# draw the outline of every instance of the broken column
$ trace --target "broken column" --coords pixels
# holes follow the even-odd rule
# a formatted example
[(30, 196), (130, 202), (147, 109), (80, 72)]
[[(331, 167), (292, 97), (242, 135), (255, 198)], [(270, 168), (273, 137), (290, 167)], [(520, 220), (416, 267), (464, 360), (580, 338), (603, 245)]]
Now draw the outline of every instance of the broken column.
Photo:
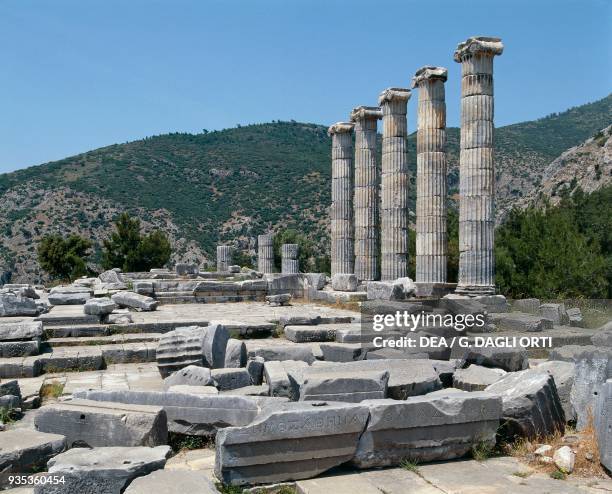
[(502, 54), (503, 46), (499, 38), (473, 37), (459, 44), (454, 54), (454, 60), (462, 65), (461, 131), (460, 152), (459, 273), (457, 292), (468, 294), (490, 294), (495, 292), (494, 269), (494, 210), (495, 176), (493, 148), (494, 123), (493, 86), (493, 56)]
[(282, 260), (282, 274), (295, 274), (299, 273), (299, 263), (298, 259), (299, 245), (297, 244), (283, 244), (281, 248)]
[(331, 271), (332, 277), (336, 274), (352, 274), (354, 270), (354, 241), (353, 208), (353, 155), (354, 151), (352, 135), (354, 124), (345, 122), (340, 122), (329, 127), (328, 133), (332, 138), (332, 204), (330, 213), (331, 219)]
[(382, 110), (383, 130), (382, 150), (381, 203), (381, 280), (393, 280), (407, 276), (408, 256), (408, 187), (409, 181), (408, 172), (407, 135), (407, 102), (411, 95), (410, 90), (401, 88), (389, 88), (382, 92), (379, 98), (379, 104)]
[(447, 237), (446, 214), (447, 185), (446, 138), (446, 112), (444, 83), (447, 79), (447, 68), (425, 66), (417, 71), (413, 80), (413, 88), (419, 88), (417, 146), (417, 182), (416, 215), (416, 283), (445, 283), (447, 279)]
[(219, 245), (217, 248), (217, 272), (229, 272), (230, 266), (232, 263), (232, 250), (231, 246)]
[(354, 195), (355, 255), (355, 274), (360, 281), (378, 280), (380, 276), (378, 255), (379, 241), (379, 177), (376, 153), (377, 127), (377, 120), (382, 117), (381, 108), (361, 106), (354, 109), (351, 113), (351, 120), (355, 125), (355, 154)]
[(273, 273), (274, 271), (274, 262), (273, 239), (273, 234), (258, 235), (258, 270), (264, 274)]

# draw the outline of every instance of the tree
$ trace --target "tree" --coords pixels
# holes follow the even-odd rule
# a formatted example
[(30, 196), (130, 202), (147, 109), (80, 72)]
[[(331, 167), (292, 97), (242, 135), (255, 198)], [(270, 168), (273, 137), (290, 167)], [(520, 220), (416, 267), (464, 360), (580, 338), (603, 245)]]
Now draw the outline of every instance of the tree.
[(91, 241), (77, 235), (71, 235), (67, 238), (57, 235), (48, 235), (42, 238), (38, 246), (38, 260), (41, 268), (48, 272), (53, 278), (65, 280), (72, 280), (87, 274), (86, 260), (92, 245)]
[(128, 213), (124, 212), (115, 220), (115, 227), (116, 231), (112, 233), (109, 240), (105, 240), (102, 256), (102, 265), (104, 269), (111, 269), (118, 267), (125, 271), (146, 271), (156, 267), (161, 267), (169, 261), (171, 253), (171, 248), (168, 238), (163, 232), (156, 230), (143, 237), (140, 232), (140, 220), (136, 218), (131, 218)]

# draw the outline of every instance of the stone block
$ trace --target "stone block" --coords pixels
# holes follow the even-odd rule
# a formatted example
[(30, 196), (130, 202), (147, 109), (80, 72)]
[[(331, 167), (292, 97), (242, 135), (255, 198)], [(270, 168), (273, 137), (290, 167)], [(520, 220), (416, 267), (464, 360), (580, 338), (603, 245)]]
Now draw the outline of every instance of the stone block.
[(230, 333), (224, 325), (217, 323), (211, 322), (206, 329), (203, 345), (204, 356), (206, 365), (212, 369), (219, 368), (223, 368), (225, 364), (225, 356), (227, 344), (230, 337)]
[(264, 366), (265, 360), (261, 357), (256, 357), (247, 360), (246, 368), (249, 373), (251, 377), (251, 380), (254, 385), (259, 385), (262, 383), (263, 379)]
[(244, 341), (239, 340), (231, 338), (227, 341), (225, 352), (225, 359), (224, 368), (237, 368), (246, 366), (247, 358), (247, 350)]
[(597, 347), (612, 347), (612, 330), (601, 330), (592, 336), (591, 339), (592, 344)]
[(199, 271), (199, 268), (197, 264), (177, 263), (175, 266), (175, 271), (178, 276), (198, 275)]
[(327, 277), (325, 273), (305, 273), (304, 275), (306, 278), (308, 283), (308, 287), (314, 290), (320, 290), (324, 288), (327, 282)]
[(160, 339), (156, 351), (156, 358), (159, 372), (164, 379), (171, 374), (187, 366), (203, 366), (207, 363), (204, 352), (205, 339), (207, 332), (207, 328), (196, 326), (191, 326), (187, 327), (180, 327), (163, 335)]
[(120, 307), (126, 307), (135, 309), (141, 311), (155, 311), (160, 303), (151, 297), (132, 292), (124, 291), (123, 292), (119, 292), (112, 295), (112, 301)]
[(582, 314), (580, 308), (572, 308), (565, 310), (568, 317), (568, 322), (570, 326), (575, 327), (584, 327), (584, 322)]
[(260, 385), (251, 385), (229, 390), (222, 391), (222, 394), (244, 396), (265, 397), (269, 397), (270, 393), (270, 387), (266, 384), (262, 384)]
[(32, 340), (30, 341), (0, 341), (0, 358), (6, 358), (32, 356), (40, 354), (40, 340)]
[(500, 395), (502, 399), (502, 434), (509, 438), (524, 437), (530, 439), (542, 436), (547, 436), (558, 432), (563, 433), (565, 429), (565, 417), (562, 405), (558, 395), (554, 379), (549, 373), (538, 369), (529, 369), (518, 372), (507, 373), (503, 378), (487, 387), (485, 391)]
[(60, 286), (52, 289), (49, 294), (48, 300), (51, 305), (81, 305), (86, 303), (86, 301), (92, 298), (93, 294), (90, 288), (79, 286)]
[(365, 432), (361, 435), (356, 453), (350, 464), (359, 468), (376, 468), (400, 465), (403, 460), (408, 459), (418, 462), (442, 461), (462, 457), (469, 453), (474, 446), (485, 444), (492, 448), (495, 444), (497, 431), (502, 410), (501, 398), (485, 392), (461, 393), (447, 393), (439, 395), (430, 395), (408, 398), (404, 401), (384, 400), (369, 400), (361, 403), (369, 408), (369, 419)]
[(63, 435), (46, 433), (24, 428), (7, 430), (0, 433), (0, 470), (4, 473), (17, 473), (21, 474), (31, 472), (45, 466), (47, 461), (53, 456), (60, 453), (66, 449), (66, 439)]
[(593, 420), (596, 431), (600, 460), (601, 464), (609, 471), (612, 471), (612, 379), (608, 379), (604, 384), (600, 386), (596, 400), (596, 405), (593, 414)]
[(38, 315), (39, 311), (38, 307), (34, 299), (17, 295), (12, 292), (6, 292), (4, 293), (0, 293), (0, 317), (17, 316), (34, 316)]
[(168, 427), (171, 432), (191, 435), (208, 436), (215, 434), (217, 430), (224, 427), (245, 425), (251, 422), (259, 412), (257, 401), (253, 398), (240, 396), (186, 393), (147, 391), (81, 391), (74, 393), (75, 397), (84, 398), (98, 402), (126, 403), (135, 406), (150, 406), (163, 408), (168, 418)]
[(251, 358), (258, 356), (263, 358), (266, 362), (271, 361), (281, 361), (290, 360), (303, 361), (309, 364), (315, 360), (312, 349), (307, 346), (299, 346), (277, 345), (258, 348), (248, 351), (248, 357)]
[(389, 377), (389, 372), (385, 370), (359, 371), (349, 371), (343, 372), (336, 370), (326, 373), (316, 369), (313, 373), (306, 370), (303, 374), (303, 379), (299, 389), (299, 401), (331, 401), (356, 403), (371, 399), (382, 399), (387, 397), (387, 389)]
[(0, 341), (32, 340), (39, 339), (43, 337), (43, 323), (39, 321), (18, 321), (14, 322), (0, 322)]
[(546, 329), (553, 329), (553, 323), (549, 320), (540, 316), (533, 315), (517, 312), (512, 312), (510, 313), (501, 313), (489, 314), (488, 320), (497, 326), (496, 327), (500, 330), (522, 332), (540, 332)]
[(365, 426), (368, 416), (368, 408), (353, 404), (302, 402), (285, 404), (259, 416), (253, 423), (243, 427), (233, 427), (219, 431), (216, 438), (215, 475), (225, 483), (232, 485), (241, 485), (280, 482), (313, 477), (351, 459), (354, 455), (359, 437)]
[(101, 283), (113, 283), (118, 284), (125, 283), (124, 277), (119, 270), (112, 269), (102, 272), (98, 277)]
[(153, 448), (143, 447), (100, 447), (91, 449), (85, 448), (74, 448), (56, 456), (48, 462), (48, 476), (63, 477), (65, 482), (56, 484), (47, 483), (35, 487), (34, 494), (60, 494), (75, 493), (120, 494), (135, 478), (149, 474), (153, 471), (162, 469), (171, 453), (170, 446), (158, 446)]
[(455, 315), (465, 315), (470, 314), (475, 316), (479, 314), (485, 314), (486, 310), (485, 306), (471, 297), (457, 294), (449, 294), (440, 299), (439, 303), (439, 307), (446, 310)]
[(318, 325), (314, 326), (285, 326), (284, 330), (284, 334), (287, 339), (296, 343), (317, 342), (330, 342), (335, 341), (336, 331), (334, 327), (323, 325)]
[(471, 347), (466, 349), (461, 360), (466, 364), (474, 364), (486, 367), (503, 369), (508, 372), (523, 370), (528, 368), (528, 358), (526, 350), (521, 348), (485, 347)]
[(168, 431), (166, 414), (161, 407), (115, 403), (111, 403), (80, 399), (50, 404), (41, 407), (35, 417), (36, 430), (65, 435), (69, 448), (78, 445), (86, 445), (90, 447), (107, 446), (156, 446), (166, 443)]
[(371, 281), (367, 283), (367, 296), (368, 300), (379, 300), (398, 301), (402, 301), (406, 299), (406, 295), (402, 284), (394, 281), (387, 282), (385, 281)]
[(252, 384), (250, 375), (245, 368), (220, 368), (218, 369), (213, 369), (211, 375), (214, 385), (220, 390), (230, 390), (246, 386), (250, 386)]
[(489, 368), (471, 364), (468, 368), (456, 370), (453, 377), (453, 387), (466, 391), (482, 391), (488, 386), (496, 382), (506, 375), (506, 371), (495, 368)]
[(332, 277), (332, 289), (337, 291), (352, 292), (357, 291), (358, 285), (358, 280), (355, 274), (334, 274)]
[(293, 387), (289, 378), (289, 372), (299, 372), (308, 367), (308, 363), (301, 361), (288, 360), (284, 361), (266, 361), (264, 364), (264, 377), (265, 381), (269, 386), (270, 396), (291, 397), (299, 396), (299, 391)]
[(364, 359), (370, 347), (365, 344), (359, 343), (326, 343), (320, 345), (324, 360), (330, 362), (350, 362)]
[(520, 312), (529, 313), (535, 315), (539, 314), (540, 304), (540, 300), (536, 298), (528, 298), (524, 299), (513, 300), (512, 305), (513, 309)]
[(212, 382), (211, 373), (210, 369), (203, 367), (194, 365), (190, 365), (173, 373), (164, 379), (164, 388), (167, 389), (172, 386), (183, 385), (194, 386), (209, 386)]
[(203, 395), (216, 395), (220, 393), (217, 388), (213, 386), (209, 385), (204, 386), (188, 385), (175, 385), (167, 387), (166, 391), (168, 392), (188, 394)]
[(266, 302), (271, 306), (284, 306), (288, 305), (292, 297), (292, 295), (288, 293), (271, 295), (265, 297)]
[(109, 298), (105, 297), (103, 298), (93, 298), (89, 299), (85, 302), (84, 309), (84, 313), (90, 315), (96, 315), (101, 316), (112, 313), (116, 308), (116, 304)]
[(568, 324), (569, 320), (566, 311), (564, 303), (545, 303), (540, 306), (540, 315), (545, 318), (552, 321), (553, 325), (563, 325)]
[(564, 410), (566, 421), (574, 421), (576, 418), (576, 413), (572, 404), (570, 394), (574, 383), (575, 373), (575, 364), (572, 362), (558, 361), (550, 360), (552, 361), (543, 362), (537, 365), (534, 369), (547, 372), (553, 376), (559, 397)]
[(150, 494), (154, 493), (173, 494), (220, 494), (207, 474), (203, 471), (191, 470), (164, 470), (157, 470), (145, 476), (140, 477), (131, 482), (123, 494)]

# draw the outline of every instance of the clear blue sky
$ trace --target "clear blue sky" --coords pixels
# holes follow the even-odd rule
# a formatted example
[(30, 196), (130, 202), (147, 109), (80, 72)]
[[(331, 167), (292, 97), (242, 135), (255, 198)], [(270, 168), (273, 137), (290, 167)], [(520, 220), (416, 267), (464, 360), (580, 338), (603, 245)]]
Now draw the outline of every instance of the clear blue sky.
[[(449, 67), (447, 88), (448, 126), (459, 124), (459, 66), (451, 60), (457, 43), (472, 35), (500, 35), (507, 49), (496, 61), (496, 122), (498, 126), (536, 118), (606, 96), (612, 90), (612, 0), (446, 1), (234, 0), (0, 0), (0, 172), (54, 160), (110, 144), (175, 131), (197, 132), (281, 119), (329, 124), (346, 118), (352, 106), (376, 103), (378, 93), (388, 86), (407, 86), (416, 69), (427, 64)], [(414, 128), (415, 97), (410, 103), (411, 132)]]

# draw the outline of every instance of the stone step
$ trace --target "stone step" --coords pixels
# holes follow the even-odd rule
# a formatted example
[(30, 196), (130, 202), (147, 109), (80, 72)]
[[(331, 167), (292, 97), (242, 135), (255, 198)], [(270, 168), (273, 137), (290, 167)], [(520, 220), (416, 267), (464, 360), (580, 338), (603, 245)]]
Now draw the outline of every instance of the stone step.
[(150, 342), (154, 343), (159, 340), (161, 333), (118, 333), (120, 334), (95, 336), (75, 337), (68, 337), (50, 338), (44, 342), (44, 346), (53, 348), (60, 347), (83, 346), (91, 346), (115, 344)]
[(336, 341), (338, 332), (358, 331), (362, 328), (359, 323), (332, 323), (328, 324), (322, 323), (311, 325), (289, 325), (285, 326), (284, 331), (285, 338), (296, 343), (313, 342), (331, 342)]

